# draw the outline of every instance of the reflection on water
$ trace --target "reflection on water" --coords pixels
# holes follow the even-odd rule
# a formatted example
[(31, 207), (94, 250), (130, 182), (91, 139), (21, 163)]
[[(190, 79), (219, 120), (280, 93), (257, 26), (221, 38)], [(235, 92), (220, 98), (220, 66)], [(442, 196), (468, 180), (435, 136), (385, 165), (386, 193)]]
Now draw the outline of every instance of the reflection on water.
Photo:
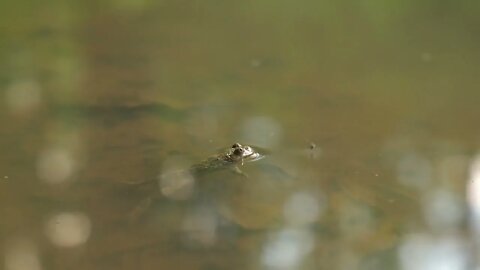
[(477, 237), (480, 232), (480, 156), (477, 154), (471, 163), (470, 170), (470, 177), (467, 183), (467, 201), (469, 208), (469, 220), (473, 235)]
[(73, 161), (70, 153), (65, 150), (61, 149), (49, 149), (40, 154), (38, 159), (37, 166), (37, 172), (38, 178), (47, 182), (52, 183), (60, 183), (66, 181), (70, 178), (73, 173), (74, 165), (74, 161)]
[(404, 242), (401, 246), (399, 252), (399, 257), (403, 268), (416, 270), (425, 269), (470, 269), (471, 254), (466, 244), (464, 239), (454, 235), (436, 236), (425, 234), (413, 234), (404, 237)]
[(314, 236), (306, 230), (286, 229), (273, 233), (267, 242), (262, 255), (262, 260), (267, 269), (294, 269), (300, 266), (304, 261), (306, 256), (313, 250), (314, 244)]
[(37, 246), (27, 239), (10, 239), (7, 243), (5, 247), (6, 251), (4, 256), (5, 270), (15, 270), (26, 269), (41, 270), (42, 268), (39, 256), (39, 252)]
[(87, 241), (90, 234), (91, 227), (91, 223), (89, 219), (86, 215), (79, 213), (61, 213), (49, 218), (46, 224), (45, 229), (45, 234), (53, 244), (62, 247), (72, 247), (77, 246), (83, 244)]
[[(479, 125), (478, 56), (476, 32), (478, 3), (399, 2), (312, 2), (245, 1), (241, 2), (123, 1), (105, 3), (45, 1), (41, 4), (9, 2), (2, 4), (0, 23), (0, 126), (0, 268), (5, 269), (322, 269), (479, 269), (480, 191)], [(266, 154), (266, 158), (197, 175), (186, 169), (236, 142), (259, 146)]]
[(307, 192), (294, 192), (288, 199), (284, 204), (284, 215), (286, 223), (295, 226), (299, 226), (304, 225), (311, 224), (318, 220), (324, 209), (326, 208), (325, 201), (323, 198), (314, 194), (310, 194)]

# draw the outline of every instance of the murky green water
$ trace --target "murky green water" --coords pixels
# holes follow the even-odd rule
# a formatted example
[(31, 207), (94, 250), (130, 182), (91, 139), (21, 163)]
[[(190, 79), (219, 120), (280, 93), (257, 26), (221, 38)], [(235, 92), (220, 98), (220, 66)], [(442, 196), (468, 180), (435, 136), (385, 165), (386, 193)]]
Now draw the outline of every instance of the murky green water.
[[(3, 2), (0, 9), (0, 245), (1, 269), (405, 269), (476, 269), (480, 230), (480, 178), (479, 71), (480, 49), (478, 32), (480, 5), (472, 1), (388, 1), (342, 1), (338, 2), (296, 1), (140, 1), (125, 0), (100, 3), (93, 1)], [(224, 170), (194, 177), (175, 197), (162, 194), (162, 175), (171, 169), (185, 168), (236, 142), (254, 145), (269, 150), (266, 158), (240, 166), (247, 177)]]

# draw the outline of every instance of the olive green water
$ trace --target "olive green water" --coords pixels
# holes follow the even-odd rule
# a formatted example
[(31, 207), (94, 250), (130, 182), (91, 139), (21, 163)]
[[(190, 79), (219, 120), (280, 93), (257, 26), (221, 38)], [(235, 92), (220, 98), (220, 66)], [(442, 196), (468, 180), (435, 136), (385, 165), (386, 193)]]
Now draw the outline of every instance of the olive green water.
[[(119, 1), (90, 1), (5, 1), (0, 4), (0, 269), (409, 269), (471, 269), (477, 266), (478, 222), (480, 163), (478, 156), (480, 137), (480, 68), (479, 4), (474, 1), (235, 1)], [(172, 166), (183, 167), (199, 161), (236, 142), (268, 148), (267, 158), (240, 166), (249, 178), (224, 170), (196, 178), (181, 197), (162, 196), (156, 179)]]

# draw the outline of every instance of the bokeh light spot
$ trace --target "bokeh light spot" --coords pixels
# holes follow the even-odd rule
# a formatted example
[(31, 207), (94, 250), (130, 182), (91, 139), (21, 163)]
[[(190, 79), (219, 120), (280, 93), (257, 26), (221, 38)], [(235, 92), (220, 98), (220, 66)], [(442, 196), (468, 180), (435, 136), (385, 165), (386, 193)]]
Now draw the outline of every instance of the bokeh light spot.
[(88, 239), (90, 235), (91, 229), (91, 223), (89, 217), (82, 213), (74, 212), (64, 212), (51, 217), (46, 223), (45, 232), (50, 241), (55, 245), (61, 247), (74, 247), (85, 243)]
[(454, 237), (445, 236), (441, 238), (435, 238), (426, 234), (413, 234), (406, 237), (399, 250), (399, 259), (403, 270), (463, 270), (468, 269), (468, 254), (469, 254), (465, 245), (461, 239)]
[(312, 233), (306, 230), (285, 229), (272, 235), (271, 239), (269, 240), (264, 248), (262, 255), (262, 263), (270, 269), (291, 269), (299, 265), (312, 250), (314, 246), (314, 237)]
[(21, 238), (9, 241), (5, 247), (5, 255), (4, 260), (5, 266), (5, 270), (41, 270), (42, 268), (39, 256), (37, 247), (28, 239)]
[(297, 192), (292, 195), (285, 204), (284, 209), (284, 215), (286, 220), (289, 224), (296, 225), (303, 225), (312, 223), (316, 221), (323, 210), (325, 206), (323, 201), (319, 200), (317, 196), (304, 192)]
[(438, 189), (429, 193), (426, 197), (424, 203), (424, 210), (426, 219), (431, 228), (435, 230), (443, 230), (454, 229), (458, 228), (461, 224), (463, 217), (463, 209), (461, 200), (453, 193), (447, 190), (442, 189)]
[(37, 163), (37, 176), (42, 180), (48, 183), (53, 184), (58, 184), (70, 180), (74, 170), (75, 163), (72, 156), (70, 152), (64, 149), (60, 148), (50, 148), (41, 153), (38, 158)]

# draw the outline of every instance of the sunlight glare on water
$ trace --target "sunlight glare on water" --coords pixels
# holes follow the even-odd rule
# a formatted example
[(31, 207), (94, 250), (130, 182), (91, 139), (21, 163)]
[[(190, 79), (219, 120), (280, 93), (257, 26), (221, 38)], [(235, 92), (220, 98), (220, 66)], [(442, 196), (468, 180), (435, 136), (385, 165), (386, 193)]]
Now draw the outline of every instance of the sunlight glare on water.
[[(103, 1), (26, 1), (3, 1), (0, 10), (0, 196), (0, 235), (1, 269), (104, 270), (144, 269), (213, 270), (305, 269), (352, 270), (464, 270), (479, 267), (480, 231), (479, 80), (478, 72), (480, 1), (275, 1), (159, 1), (137, 0)], [(263, 158), (230, 156), (222, 160), (218, 149), (230, 149), (235, 142), (253, 147)]]
[(286, 202), (284, 206), (284, 216), (287, 223), (293, 226), (299, 226), (311, 224), (317, 220), (324, 210), (326, 206), (324, 200), (322, 200), (321, 196), (315, 196), (307, 192), (297, 192), (292, 194)]
[(71, 177), (74, 172), (75, 168), (75, 162), (70, 151), (64, 148), (57, 148), (53, 147), (47, 149), (40, 153), (37, 163), (37, 174), (40, 179), (50, 184), (56, 184), (63, 183), (72, 179)]
[(427, 193), (424, 199), (424, 215), (429, 226), (435, 231), (447, 231), (460, 229), (461, 224), (464, 219), (463, 210), (463, 204), (460, 198), (454, 193), (445, 189), (438, 188)]
[[(477, 154), (472, 160), (470, 167), (470, 176), (467, 183), (467, 201), (469, 208), (469, 221), (473, 231), (477, 238), (480, 236), (480, 154)], [(477, 244), (480, 244), (480, 241), (477, 239)]]
[(53, 244), (59, 247), (75, 247), (85, 243), (88, 240), (91, 233), (91, 222), (88, 216), (82, 213), (76, 212), (63, 212), (50, 217), (47, 221), (45, 227), (45, 234)]
[(465, 270), (469, 269), (470, 261), (470, 253), (463, 239), (455, 235), (436, 236), (428, 234), (418, 233), (405, 236), (399, 250), (399, 258), (403, 270)]
[(314, 236), (312, 233), (307, 230), (299, 229), (285, 229), (271, 234), (263, 249), (262, 256), (262, 261), (265, 267), (264, 269), (281, 270), (297, 269), (300, 265), (313, 249), (315, 245)]
[(42, 270), (42, 265), (40, 260), (38, 248), (36, 246), (31, 240), (24, 238), (18, 238), (16, 239), (12, 239), (8, 241), (5, 247), (6, 254), (4, 255), (5, 270)]

